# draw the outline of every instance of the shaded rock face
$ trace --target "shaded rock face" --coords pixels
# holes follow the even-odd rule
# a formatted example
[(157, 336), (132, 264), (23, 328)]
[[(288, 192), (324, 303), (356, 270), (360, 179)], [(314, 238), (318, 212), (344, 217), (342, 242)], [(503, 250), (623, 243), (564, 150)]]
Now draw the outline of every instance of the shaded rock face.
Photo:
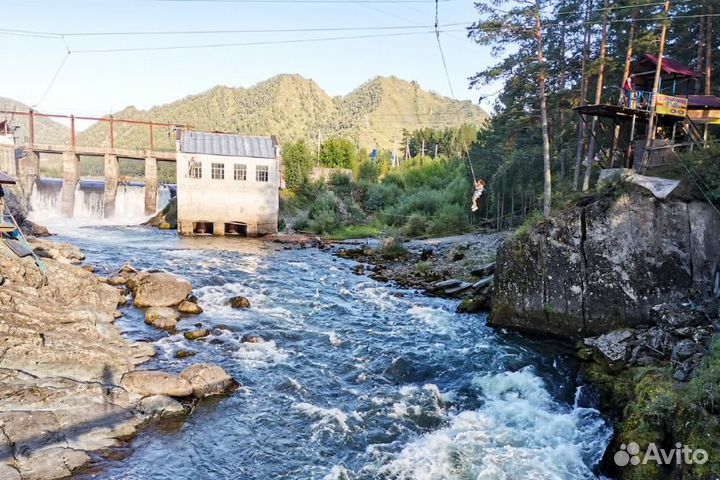
[(521, 237), (509, 238), (498, 251), (491, 325), (574, 338), (599, 335), (621, 327), (652, 324), (651, 311), (656, 304), (679, 301), (690, 296), (710, 297), (715, 294), (720, 258), (720, 215), (709, 205), (699, 202), (661, 201), (634, 191), (615, 200), (602, 199), (585, 206), (578, 206), (544, 222)]

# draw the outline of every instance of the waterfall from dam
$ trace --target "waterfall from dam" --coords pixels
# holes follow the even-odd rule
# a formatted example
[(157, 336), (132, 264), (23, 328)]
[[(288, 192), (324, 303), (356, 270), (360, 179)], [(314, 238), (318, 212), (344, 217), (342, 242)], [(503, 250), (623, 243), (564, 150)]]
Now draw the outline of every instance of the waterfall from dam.
[[(93, 180), (81, 180), (76, 186), (74, 212), (71, 222), (76, 225), (135, 225), (144, 222), (148, 217), (144, 211), (144, 185), (140, 183), (132, 183), (118, 187), (117, 193), (115, 214), (108, 218), (104, 218), (104, 182)], [(61, 204), (62, 180), (53, 178), (43, 178), (38, 180), (31, 196), (31, 210), (30, 219), (42, 225), (55, 225), (59, 223), (67, 223), (68, 219), (61, 214)], [(159, 185), (158, 190), (157, 210), (162, 209), (167, 204), (174, 192), (174, 187)]]

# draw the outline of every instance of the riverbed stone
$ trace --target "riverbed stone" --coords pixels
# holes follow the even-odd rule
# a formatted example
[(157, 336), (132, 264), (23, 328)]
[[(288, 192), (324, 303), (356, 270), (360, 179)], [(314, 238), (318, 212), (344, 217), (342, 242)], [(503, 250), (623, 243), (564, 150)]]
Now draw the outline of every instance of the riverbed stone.
[(189, 281), (165, 272), (141, 272), (128, 279), (127, 284), (134, 295), (134, 305), (141, 308), (148, 307), (165, 307), (178, 306), (193, 290)]
[(620, 365), (627, 359), (629, 352), (629, 341), (633, 336), (633, 332), (629, 330), (617, 330), (603, 335), (597, 338), (594, 345), (602, 357), (604, 361), (611, 365)]
[(183, 371), (180, 376), (188, 381), (192, 386), (192, 393), (195, 398), (202, 398), (208, 396), (226, 394), (235, 389), (239, 384), (219, 366), (208, 364), (196, 364)]
[(171, 308), (167, 307), (150, 307), (145, 313), (145, 323), (162, 329), (171, 331), (175, 329), (179, 320), (179, 316), (177, 312)]
[(7, 480), (22, 480), (19, 471), (15, 468), (7, 464), (0, 463), (0, 478)]
[(264, 343), (264, 339), (261, 337), (257, 335), (251, 334), (244, 334), (241, 338), (241, 343)]
[(164, 395), (154, 395), (143, 398), (137, 405), (135, 409), (136, 412), (146, 417), (155, 417), (159, 416), (163, 417), (167, 416), (182, 415), (187, 413), (187, 411), (181, 403), (171, 397)]
[(249, 300), (245, 297), (241, 296), (236, 296), (229, 299), (228, 303), (232, 308), (237, 309), (241, 309), (250, 308), (251, 304)]
[(144, 396), (164, 395), (172, 397), (184, 397), (193, 394), (193, 386), (186, 379), (166, 372), (146, 370), (127, 372), (122, 378), (121, 384), (123, 388), (131, 392)]
[(178, 312), (185, 314), (193, 314), (195, 315), (203, 313), (203, 309), (196, 303), (188, 300), (183, 300), (178, 307)]
[(207, 329), (200, 329), (198, 330), (191, 331), (187, 332), (184, 332), (184, 337), (188, 340), (197, 340), (206, 337), (210, 335), (210, 331)]

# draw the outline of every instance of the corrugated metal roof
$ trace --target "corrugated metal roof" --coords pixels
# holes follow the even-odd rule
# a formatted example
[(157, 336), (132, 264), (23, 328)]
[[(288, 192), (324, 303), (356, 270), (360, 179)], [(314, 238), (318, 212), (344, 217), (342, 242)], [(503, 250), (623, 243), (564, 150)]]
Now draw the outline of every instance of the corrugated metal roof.
[(0, 171), (0, 184), (16, 184), (16, 179), (13, 177), (2, 171)]
[(182, 134), (180, 151), (184, 153), (231, 156), (276, 159), (275, 146), (272, 137), (247, 136), (227, 134), (187, 131)]

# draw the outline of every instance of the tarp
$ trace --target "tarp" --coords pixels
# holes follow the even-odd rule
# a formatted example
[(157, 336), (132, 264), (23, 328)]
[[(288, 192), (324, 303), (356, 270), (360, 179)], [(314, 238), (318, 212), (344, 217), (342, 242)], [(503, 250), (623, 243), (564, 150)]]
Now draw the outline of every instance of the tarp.
[(645, 176), (638, 174), (632, 174), (627, 177), (627, 181), (647, 189), (657, 198), (664, 199), (680, 184), (680, 180), (663, 179), (665, 178)]
[[(678, 62), (667, 57), (663, 57), (661, 69), (662, 73), (673, 75), (680, 75), (694, 78), (703, 76), (702, 74), (694, 71), (688, 67)], [(639, 63), (642, 63), (646, 62), (657, 67), (658, 57), (650, 54), (644, 54)]]

